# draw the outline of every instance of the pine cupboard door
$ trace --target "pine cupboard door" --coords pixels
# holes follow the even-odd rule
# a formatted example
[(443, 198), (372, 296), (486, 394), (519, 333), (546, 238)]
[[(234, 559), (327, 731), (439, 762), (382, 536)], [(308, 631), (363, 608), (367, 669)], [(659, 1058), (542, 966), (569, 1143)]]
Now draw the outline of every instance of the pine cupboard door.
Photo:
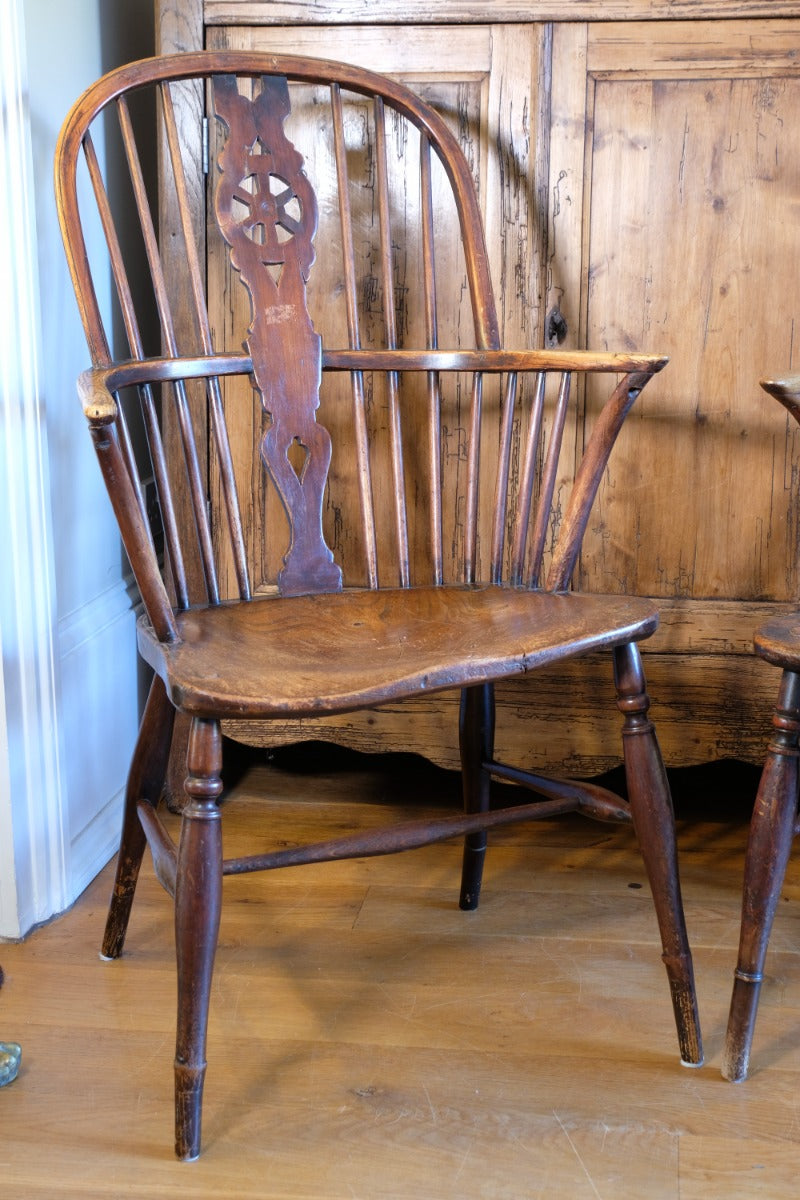
[[(800, 243), (800, 70), (797, 60), (800, 21), (636, 22), (554, 26), (548, 303), (560, 308), (569, 330), (567, 344), (636, 348), (670, 355), (670, 362), (637, 402), (612, 458), (584, 546), (580, 582), (591, 590), (656, 596), (662, 605), (662, 630), (644, 647), (658, 728), (668, 761), (688, 764), (731, 755), (759, 760), (775, 684), (774, 672), (752, 658), (752, 632), (769, 611), (791, 603), (797, 592), (799, 433), (758, 386), (761, 377), (795, 367), (796, 273)], [(586, 424), (592, 425), (592, 396), (586, 398)]]
[[(617, 445), (587, 535), (579, 582), (592, 589), (658, 596), (662, 628), (643, 648), (659, 737), (668, 764), (684, 765), (728, 757), (762, 760), (775, 684), (774, 671), (752, 657), (752, 630), (772, 612), (790, 606), (796, 593), (797, 512), (790, 499), (797, 472), (797, 436), (758, 385), (759, 377), (793, 367), (796, 198), (800, 193), (800, 68), (794, 64), (800, 20), (622, 20), (642, 7), (621, 5), (617, 22), (585, 23), (587, 13), (565, 0), (562, 18), (550, 24), (542, 6), (532, 3), (522, 25), (502, 24), (505, 7), (491, 6), (492, 25), (322, 25), (321, 9), (296, 11), (306, 25), (276, 26), (280, 6), (163, 1), (160, 12), (161, 49), (237, 46), (359, 60), (406, 79), (441, 107), (468, 151), (483, 204), (492, 271), (507, 345), (541, 346), (558, 316), (565, 345), (670, 353), (671, 363), (638, 400)], [(619, 731), (607, 661), (589, 662), (498, 688), (498, 756), (585, 776), (614, 765)], [(271, 742), (321, 736), (360, 748), (415, 750), (455, 768), (457, 697), (446, 694), (357, 718), (287, 725), (269, 733)], [(244, 316), (229, 300), (222, 261), (209, 228), (208, 271), (221, 305), (213, 317), (238, 349)], [(274, 570), (258, 531), (250, 531), (251, 568), (258, 587)], [(347, 478), (335, 477), (329, 515), (349, 500)], [(199, 144), (199, 120), (189, 102), (181, 137)], [(594, 416), (591, 394), (574, 434), (576, 453)], [(359, 549), (344, 542), (335, 547), (347, 568), (357, 569)], [(244, 479), (261, 488), (256, 467), (234, 447)], [(229, 729), (246, 741), (267, 742), (266, 729)], [(162, 211), (162, 235), (169, 235), (169, 203)], [(683, 13), (701, 16), (702, 6), (686, 4)], [(226, 24), (241, 12), (251, 25)], [(240, 445), (253, 446), (252, 427)]]
[[(484, 217), (504, 345), (521, 348), (542, 345), (546, 220), (547, 71), (550, 35), (545, 27), (530, 24), (521, 26), (407, 27), (391, 29), (371, 27), (215, 27), (207, 29), (207, 44), (214, 49), (253, 49), (328, 57), (363, 64), (407, 82), (442, 114), (459, 138), (471, 166)], [(323, 736), (371, 750), (379, 746), (416, 750), (450, 766), (457, 765), (458, 695), (445, 695), (371, 714), (263, 726), (228, 724), (227, 732), (248, 741), (271, 743)], [(366, 584), (363, 548), (351, 540), (349, 516), (359, 501), (354, 456), (336, 456), (352, 404), (347, 377), (325, 378), (318, 417), (331, 432), (334, 449), (323, 516), (326, 536), (348, 584)], [(248, 531), (250, 568), (257, 589), (268, 589), (286, 545), (285, 521), (266, 488), (244, 380), (226, 392), (239, 485), (252, 490), (265, 525)], [(314, 89), (292, 88), (292, 112), (285, 129), (302, 154), (317, 195), (320, 226), (314, 242), (326, 248), (338, 239), (335, 166), (325, 145), (324, 104), (315, 104)], [(443, 540), (456, 559), (463, 535), (465, 446), (470, 389), (451, 378), (442, 382)], [(395, 285), (398, 329), (415, 320), (403, 310), (403, 296), (421, 290), (416, 242), (421, 238), (415, 146), (402, 144), (390, 129), (391, 171), (398, 162), (391, 221), (408, 256), (396, 260)], [(437, 245), (437, 294), (440, 303), (439, 346), (473, 345), (464, 268), (456, 237)], [(229, 348), (238, 349), (245, 335), (250, 308), (231, 272), (225, 250), (209, 224), (208, 266), (213, 322)], [(379, 238), (374, 203), (360, 206), (356, 197), (353, 212), (362, 344), (368, 344), (373, 321), (380, 327)], [(309, 309), (326, 346), (347, 346), (348, 328), (336, 326), (327, 296), (341, 294), (339, 256), (319, 253), (308, 283)], [(344, 111), (347, 152), (353, 175), (375, 155), (370, 140), (369, 102), (356, 100)], [(427, 444), (425, 378), (404, 379), (403, 420), (407, 450)], [(415, 574), (413, 558), (424, 559), (430, 516), (409, 493), (409, 532), (413, 582), (431, 582), (430, 575)], [(372, 487), (379, 521), (389, 521), (394, 498), (389, 464), (372, 457)], [(485, 381), (484, 411), (496, 420), (497, 434), (482, 445), (484, 477), (491, 479), (491, 458), (499, 444), (500, 380)], [(387, 409), (379, 395), (368, 394), (368, 421), (380, 426), (376, 443), (386, 445)], [(398, 583), (398, 563), (389, 556), (377, 564), (382, 582)], [(209, 194), (213, 193), (216, 146), (211, 132)], [(489, 546), (489, 530), (479, 542)]]

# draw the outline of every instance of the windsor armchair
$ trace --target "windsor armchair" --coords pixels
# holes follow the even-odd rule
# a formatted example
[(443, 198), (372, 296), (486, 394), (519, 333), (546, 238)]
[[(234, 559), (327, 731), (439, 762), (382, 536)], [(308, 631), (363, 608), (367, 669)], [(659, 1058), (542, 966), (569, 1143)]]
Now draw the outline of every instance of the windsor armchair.
[[(772, 619), (755, 632), (755, 653), (782, 671), (772, 720), (773, 732), (766, 754), (753, 811), (746, 852), (739, 952), (733, 987), (722, 1070), (724, 1076), (735, 1083), (746, 1079), (768, 944), (794, 838), (800, 830), (798, 815), (800, 736), (800, 621), (796, 613)], [(796, 422), (800, 423), (800, 375), (762, 381), (761, 387), (784, 406)]]
[[(57, 195), (64, 240), (93, 363), (78, 384), (85, 414), (146, 611), (137, 628), (140, 652), (155, 672), (130, 773), (119, 858), (103, 946), (107, 958), (120, 955), (144, 846), (150, 844), (158, 879), (174, 898), (179, 996), (176, 1062), (176, 1150), (183, 1159), (199, 1154), (206, 1022), (224, 876), (342, 857), (384, 854), (458, 836), (465, 837), (461, 906), (477, 906), (487, 828), (579, 810), (600, 820), (634, 820), (653, 894), (684, 1063), (702, 1061), (694, 986), (678, 880), (671, 801), (654, 731), (637, 642), (655, 630), (658, 613), (647, 599), (580, 594), (572, 585), (588, 514), (618, 431), (637, 395), (666, 360), (649, 355), (502, 350), (473, 178), (458, 142), (434, 110), (399, 83), (342, 64), (245, 52), (217, 52), (148, 60), (115, 71), (86, 91), (65, 122), (56, 158)], [(265, 849), (232, 861), (222, 857), (222, 721), (344, 712), (447, 687), (460, 689), (464, 813), (301, 847)], [(581, 781), (554, 780), (493, 761), (493, 682), (578, 655), (607, 651), (618, 697), (629, 800)], [(196, 343), (179, 347), (130, 108), (148, 86), (155, 90), (176, 217), (162, 237), (181, 234)], [(205, 272), (188, 219), (187, 176), (173, 107), (173, 88), (193, 83), (209, 112), (212, 134), (208, 278), (246, 312), (244, 336), (211, 327)], [(99, 124), (104, 142), (119, 137), (131, 179), (130, 209), (137, 215), (157, 319), (155, 348), (147, 346), (112, 208), (92, 130)], [(107, 243), (127, 346), (115, 359), (93, 285), (79, 181), (83, 175)], [(181, 837), (175, 846), (158, 812), (176, 711), (191, 719)], [(455, 325), (440, 320), (440, 258), (459, 254), (463, 305)], [(537, 799), (500, 810), (489, 806), (493, 776), (530, 788)], [(292, 142), (294, 113), (306, 105), (318, 140), (303, 160)], [(591, 436), (576, 470), (576, 404), (592, 415)], [(163, 532), (163, 573), (149, 519), (151, 490), (157, 493)], [(231, 423), (250, 429), (247, 455), (232, 449)], [(353, 513), (339, 496), (357, 494)]]

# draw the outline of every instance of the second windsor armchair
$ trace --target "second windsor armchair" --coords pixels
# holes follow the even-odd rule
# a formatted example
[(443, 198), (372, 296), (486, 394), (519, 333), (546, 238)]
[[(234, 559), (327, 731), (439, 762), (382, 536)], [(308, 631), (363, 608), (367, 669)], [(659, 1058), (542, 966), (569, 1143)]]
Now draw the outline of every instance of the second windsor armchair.
[[(796, 612), (770, 620), (755, 632), (755, 653), (781, 671), (772, 719), (772, 734), (766, 753), (752, 813), (745, 863), (739, 950), (733, 985), (722, 1070), (725, 1077), (734, 1082), (742, 1082), (749, 1073), (751, 1049), (769, 941), (795, 837), (800, 831), (798, 800), (800, 789), (800, 623)], [(800, 376), (791, 375), (762, 381), (763, 390), (779, 401), (794, 420), (800, 423)]]

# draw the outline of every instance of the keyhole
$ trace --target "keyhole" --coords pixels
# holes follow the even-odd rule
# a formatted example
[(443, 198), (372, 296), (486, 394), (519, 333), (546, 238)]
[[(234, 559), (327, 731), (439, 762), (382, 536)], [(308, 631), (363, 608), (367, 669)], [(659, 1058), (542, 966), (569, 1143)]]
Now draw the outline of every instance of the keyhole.
[(567, 323), (559, 308), (556, 306), (548, 313), (545, 324), (545, 344), (547, 348), (552, 349), (561, 344), (566, 338), (568, 331)]

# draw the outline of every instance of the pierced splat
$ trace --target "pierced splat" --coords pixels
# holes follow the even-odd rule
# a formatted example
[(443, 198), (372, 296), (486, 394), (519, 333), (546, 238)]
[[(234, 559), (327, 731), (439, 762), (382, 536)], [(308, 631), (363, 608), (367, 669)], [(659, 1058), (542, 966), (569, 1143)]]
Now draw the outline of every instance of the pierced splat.
[(222, 234), (231, 249), (231, 262), (250, 294), (253, 314), (245, 344), (253, 363), (253, 378), (271, 423), (261, 443), (261, 456), (285, 507), (290, 529), (290, 541), (278, 582), (282, 594), (340, 590), (342, 576), (322, 533), (322, 502), (331, 453), (329, 433), (316, 421), (321, 377), (321, 344), (306, 307), (306, 284), (314, 258), (313, 239), (318, 225), (315, 195), (303, 171), (303, 159), (288, 140), (282, 125), (291, 110), (286, 79), (263, 76), (259, 95), (251, 100), (239, 93), (234, 77), (214, 77), (215, 111), (229, 132), (219, 160), (221, 175), (215, 198), (216, 217)]

